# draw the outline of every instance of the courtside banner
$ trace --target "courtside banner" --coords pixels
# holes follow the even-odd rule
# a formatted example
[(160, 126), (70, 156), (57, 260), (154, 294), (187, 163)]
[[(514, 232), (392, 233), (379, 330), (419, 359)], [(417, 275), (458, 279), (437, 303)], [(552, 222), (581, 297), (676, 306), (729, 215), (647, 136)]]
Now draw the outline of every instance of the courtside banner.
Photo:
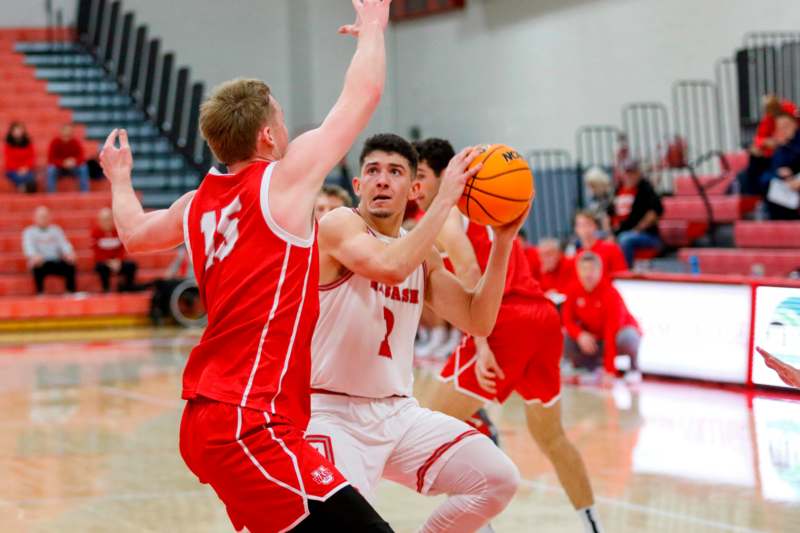
[[(794, 367), (800, 367), (800, 288), (772, 287), (761, 286), (756, 289), (755, 318), (755, 336), (754, 349), (759, 346), (765, 349), (780, 360)], [(763, 359), (759, 354), (755, 353), (753, 359), (753, 371), (752, 378), (754, 384), (781, 387), (786, 387), (775, 372), (767, 367)]]
[(639, 367), (645, 373), (684, 378), (742, 384), (746, 384), (748, 376), (752, 289), (747, 285), (741, 285), (620, 279), (614, 282), (630, 310), (642, 327), (643, 336), (639, 354)]

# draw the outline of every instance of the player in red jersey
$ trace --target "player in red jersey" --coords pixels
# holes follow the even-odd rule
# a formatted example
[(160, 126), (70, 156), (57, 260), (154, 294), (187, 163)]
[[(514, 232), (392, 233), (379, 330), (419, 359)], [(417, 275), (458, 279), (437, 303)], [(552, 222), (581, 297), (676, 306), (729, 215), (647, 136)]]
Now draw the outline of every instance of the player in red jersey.
[[(528, 428), (533, 438), (555, 468), (561, 483), (580, 517), (586, 531), (593, 533), (601, 530), (594, 508), (594, 497), (581, 455), (565, 434), (561, 421), (560, 392), (560, 364), (564, 343), (559, 314), (555, 306), (544, 294), (532, 275), (521, 244), (515, 240), (509, 263), (503, 300), (494, 330), (487, 339), (467, 336), (442, 370), (442, 383), (428, 407), (467, 421), (488, 401), (504, 402), (514, 390), (525, 400)], [(474, 287), (485, 268), (493, 237), (492, 229), (468, 221), (457, 209), (453, 209), (438, 238), (437, 246), (447, 253), (459, 278), (466, 287)], [(441, 175), (454, 151), (449, 142), (439, 139), (430, 139), (416, 144), (420, 162), (418, 176), (417, 201), (423, 210), (427, 209), (438, 193)]]
[(100, 157), (112, 187), (114, 216), (121, 238), (130, 252), (171, 248), (185, 240), (208, 316), (208, 325), (199, 344), (191, 351), (183, 377), (183, 398), (188, 400), (181, 424), (180, 451), (186, 463), (202, 482), (210, 484), (224, 503), (234, 527), (256, 533), (284, 531), (392, 531), (389, 527), (331, 464), (305, 441), (304, 434), (310, 415), (310, 345), (319, 310), (317, 290), (319, 275), (313, 209), (324, 176), (341, 160), (370, 119), (380, 100), (385, 80), (384, 34), (391, 0), (354, 0), (357, 23), (339, 30), (358, 37), (357, 49), (347, 74), (341, 96), (321, 126), (289, 142), (282, 110), (265, 83), (257, 80), (235, 80), (219, 86), (201, 107), (200, 128), (216, 157), (230, 169), (228, 175), (211, 170), (197, 190), (186, 194), (168, 209), (145, 213), (131, 185), (132, 156), (125, 131), (111, 133)]

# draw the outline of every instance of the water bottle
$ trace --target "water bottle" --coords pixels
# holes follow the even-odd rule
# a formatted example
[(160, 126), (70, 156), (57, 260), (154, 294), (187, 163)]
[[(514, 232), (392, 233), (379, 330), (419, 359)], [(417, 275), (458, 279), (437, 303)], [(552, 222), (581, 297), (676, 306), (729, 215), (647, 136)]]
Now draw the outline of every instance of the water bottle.
[(700, 274), (700, 269), (699, 258), (695, 255), (690, 255), (689, 258), (689, 266), (691, 274)]

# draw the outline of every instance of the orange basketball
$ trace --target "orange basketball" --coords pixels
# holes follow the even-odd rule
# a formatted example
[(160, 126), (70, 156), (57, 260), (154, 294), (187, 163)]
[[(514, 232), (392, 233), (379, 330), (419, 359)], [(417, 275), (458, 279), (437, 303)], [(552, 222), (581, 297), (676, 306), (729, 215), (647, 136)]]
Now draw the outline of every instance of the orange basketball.
[(535, 196), (534, 180), (531, 170), (525, 158), (515, 150), (505, 145), (495, 144), (481, 147), (482, 152), (471, 164), (470, 169), (483, 162), (483, 166), (476, 176), (468, 180), (458, 206), (461, 211), (475, 223), (483, 225), (500, 225), (511, 222), (521, 215)]

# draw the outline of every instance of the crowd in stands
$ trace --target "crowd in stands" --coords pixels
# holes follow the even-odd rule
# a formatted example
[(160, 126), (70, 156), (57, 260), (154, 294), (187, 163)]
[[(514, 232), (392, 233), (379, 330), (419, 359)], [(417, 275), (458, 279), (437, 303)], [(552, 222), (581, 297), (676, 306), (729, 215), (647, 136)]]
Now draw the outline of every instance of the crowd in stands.
[(767, 95), (764, 100), (764, 113), (749, 151), (750, 155), (748, 167), (737, 177), (741, 193), (759, 196), (764, 199), (767, 217), (772, 220), (800, 220), (800, 129), (798, 125), (798, 108), (794, 102), (779, 99), (776, 95)]
[(36, 192), (39, 188), (37, 177), (41, 170), (45, 177), (46, 191), (56, 192), (58, 180), (65, 177), (77, 178), (81, 191), (88, 191), (90, 178), (89, 165), (85, 153), (84, 143), (74, 135), (73, 127), (67, 124), (62, 127), (59, 135), (50, 141), (46, 168), (42, 169), (37, 168), (34, 142), (30, 137), (23, 122), (12, 122), (7, 132), (4, 149), (4, 165), (6, 177), (19, 192)]

